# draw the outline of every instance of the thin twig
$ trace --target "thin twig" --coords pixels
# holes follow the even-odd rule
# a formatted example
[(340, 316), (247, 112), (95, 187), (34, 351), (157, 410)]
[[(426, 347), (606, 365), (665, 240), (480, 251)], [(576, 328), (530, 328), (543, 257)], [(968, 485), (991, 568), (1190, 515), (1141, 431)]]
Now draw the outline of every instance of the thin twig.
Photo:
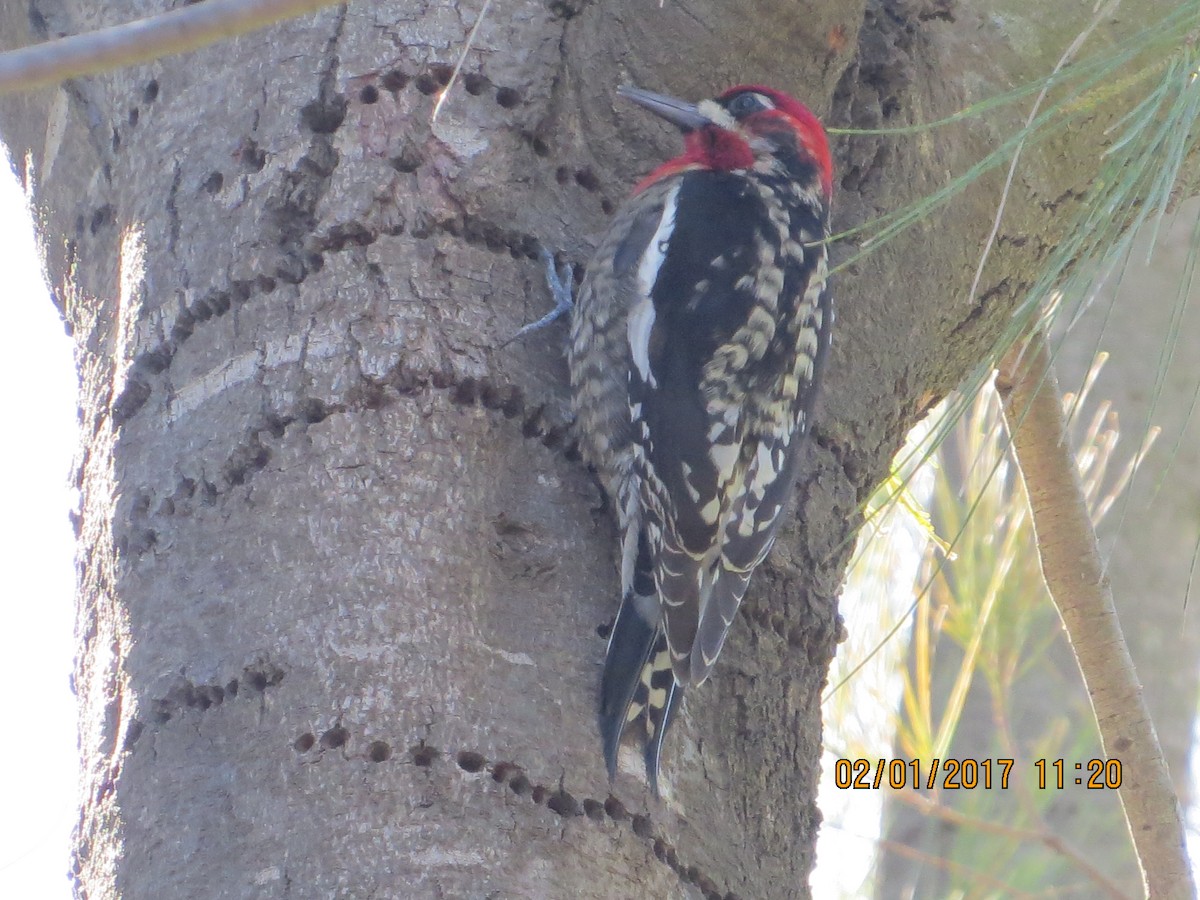
[(885, 839), (878, 841), (879, 848), (935, 869), (940, 869), (965, 880), (974, 885), (985, 885), (989, 888), (998, 892), (996, 895), (1011, 898), (1023, 898), (1034, 900), (1035, 895), (1019, 891), (1010, 884), (994, 876), (972, 867), (913, 848), (900, 842)]
[(53, 85), (71, 78), (153, 60), (163, 56), (189, 51), (336, 4), (331, 0), (207, 0), (200, 3), (123, 24), (0, 53), (0, 93)]
[(431, 115), (431, 124), (435, 122), (445, 101), (457, 81), (468, 54), (476, 39), (478, 32), (491, 5), (491, 0), (484, 0), (483, 5), (468, 35), (463, 48), (457, 60), (450, 77), (443, 89), (439, 94)]
[(1129, 896), (1110, 879), (1063, 839), (1046, 828), (1036, 829), (1018, 827), (974, 817), (942, 804), (932, 797), (910, 791), (898, 790), (891, 793), (894, 798), (917, 809), (921, 814), (933, 816), (957, 827), (1006, 837), (1022, 844), (1039, 843), (1061, 856), (1085, 875), (1111, 900), (1130, 900)]

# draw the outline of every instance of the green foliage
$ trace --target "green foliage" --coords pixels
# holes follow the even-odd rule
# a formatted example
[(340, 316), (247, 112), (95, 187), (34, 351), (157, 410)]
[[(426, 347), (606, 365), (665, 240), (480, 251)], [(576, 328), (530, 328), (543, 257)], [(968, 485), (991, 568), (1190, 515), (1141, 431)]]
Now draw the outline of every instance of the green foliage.
[[(936, 868), (960, 896), (1006, 896), (1077, 883), (1084, 896), (1117, 890), (1106, 874), (1051, 830), (1044, 817), (1064, 793), (1036, 785), (1035, 759), (1085, 760), (1094, 755), (1097, 739), (1089, 709), (1077, 690), (1077, 704), (1053, 708), (1032, 737), (1026, 720), (1017, 734), (1013, 727), (1022, 692), (1053, 690), (1068, 697), (1055, 680), (1065, 676), (1045, 660), (1056, 644), (1061, 659), (1065, 640), (1043, 582), (1023, 485), (1010, 451), (997, 396), (990, 388), (979, 393), (937, 454), (900, 480), (917, 487), (876, 519), (877, 532), (894, 539), (905, 519), (910, 533), (924, 537), (925, 551), (917, 599), (903, 611), (903, 627), (891, 629), (875, 650), (900, 679), (900, 711), (883, 725), (830, 723), (837, 757), (877, 759), (884, 756), (921, 760), (960, 758), (1014, 760), (1008, 789), (897, 791), (890, 797), (944, 823), (936, 853), (925, 847), (886, 845), (883, 850), (911, 855)], [(1098, 403), (1084, 422), (1086, 393), (1104, 360), (1100, 357), (1080, 397), (1066, 395), (1063, 408), (1072, 416), (1073, 444), (1087, 502), (1096, 522), (1112, 507), (1155, 437), (1154, 431), (1119, 471), (1112, 470), (1119, 426), (1107, 403)], [(896, 563), (874, 534), (862, 542), (851, 579), (896, 572)], [(970, 696), (990, 709), (988, 736), (962, 735), (963, 712)], [(1108, 797), (1089, 825), (1099, 831), (1124, 832), (1115, 797)], [(853, 715), (872, 707), (834, 690), (829, 707)], [(869, 693), (880, 709), (889, 709), (885, 690), (877, 687)], [(932, 516), (921, 511), (913, 494), (928, 497)], [(887, 642), (897, 634), (908, 638), (908, 661), (902, 660), (904, 640)], [(847, 608), (848, 626), (853, 634), (862, 628)], [(856, 691), (858, 678), (864, 677), (861, 664), (847, 686)], [(880, 495), (893, 496), (895, 484), (881, 487)], [(857, 735), (863, 742), (838, 739), (837, 734)], [(869, 609), (877, 598), (861, 598), (860, 605)], [(1072, 665), (1065, 677), (1078, 679)]]

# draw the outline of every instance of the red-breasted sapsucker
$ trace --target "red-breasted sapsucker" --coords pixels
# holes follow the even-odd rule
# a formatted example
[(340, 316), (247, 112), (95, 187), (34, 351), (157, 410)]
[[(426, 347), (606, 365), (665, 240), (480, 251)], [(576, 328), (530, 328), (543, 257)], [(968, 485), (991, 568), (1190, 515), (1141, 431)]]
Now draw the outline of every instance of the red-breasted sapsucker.
[(686, 150), (641, 181), (614, 219), (589, 265), (572, 316), (569, 362), (580, 446), (615, 502), (620, 527), (622, 602), (609, 640), (601, 690), (600, 727), (609, 775), (614, 777), (620, 737), (635, 721), (644, 741), (647, 776), (656, 795), (662, 743), (684, 688), (703, 683), (713, 667), (753, 573), (773, 545), (795, 480), (799, 446), (806, 435), (830, 341), (833, 311), (826, 282), (828, 222), (832, 183), (831, 157), (822, 124), (806, 106), (780, 91), (760, 86), (739, 86), (695, 105), (633, 87), (620, 94), (681, 128)]

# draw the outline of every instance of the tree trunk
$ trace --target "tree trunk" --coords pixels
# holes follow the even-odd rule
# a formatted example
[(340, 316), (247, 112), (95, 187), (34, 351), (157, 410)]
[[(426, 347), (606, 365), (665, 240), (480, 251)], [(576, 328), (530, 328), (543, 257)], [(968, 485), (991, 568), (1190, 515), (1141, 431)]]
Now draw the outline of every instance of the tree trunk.
[[(822, 682), (837, 639), (836, 598), (864, 501), (915, 419), (968, 371), (997, 335), (1084, 184), (1076, 159), (1093, 154), (1125, 107), (1115, 101), (1028, 165), (977, 298), (967, 292), (996, 204), (998, 177), (835, 277), (839, 319), (831, 377), (791, 528), (759, 577), (711, 683), (690, 696), (665, 753), (666, 800), (652, 802), (634, 768), (606, 784), (593, 717), (604, 626), (617, 607), (616, 530), (568, 435), (562, 325), (505, 348), (501, 341), (549, 305), (535, 248), (543, 242), (580, 264), (629, 186), (679, 140), (643, 114), (613, 102), (623, 80), (696, 98), (738, 82), (768, 82), (800, 95), (833, 125), (866, 127), (936, 120), (1002, 85), (1046, 73), (1089, 16), (1090, 3), (1043, 26), (1043, 3), (806, 3), (699, 0), (684, 4), (516, 0), (494, 5), (436, 122), (430, 113), (481, 5), (463, 4), (353, 4), (199, 52), (0, 102), (0, 123), (17, 159), (28, 154), (57, 299), (76, 339), (81, 376), (78, 666), (84, 801), (74, 852), (80, 896), (502, 896), (804, 896), (813, 859)], [(991, 120), (913, 136), (838, 140), (840, 228), (911, 202), (974, 162), (1024, 115), (1009, 109)], [(154, 4), (39, 0), (0, 8), (0, 41), (26, 43), (160, 11)], [(1150, 17), (1171, 4), (1129, 4)], [(1136, 26), (1116, 21), (1100, 43)]]

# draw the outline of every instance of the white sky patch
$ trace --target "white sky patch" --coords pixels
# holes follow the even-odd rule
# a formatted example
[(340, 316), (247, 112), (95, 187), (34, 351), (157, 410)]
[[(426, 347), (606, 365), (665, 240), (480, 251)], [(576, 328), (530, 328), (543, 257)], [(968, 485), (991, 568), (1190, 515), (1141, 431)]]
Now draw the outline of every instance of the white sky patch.
[(1195, 800), (1200, 796), (1200, 718), (1194, 724), (1189, 759), (1189, 770), (1190, 790), (1192, 801), (1185, 810), (1185, 843), (1194, 874), (1200, 865), (1200, 807)]
[[(844, 900), (873, 895), (871, 877), (881, 832), (883, 791), (838, 789), (834, 782), (834, 762), (839, 758), (886, 758), (893, 755), (895, 711), (898, 707), (910, 628), (905, 628), (884, 645), (824, 706), (824, 747), (818, 803), (824, 818), (818, 838), (816, 866), (809, 881), (815, 900)], [(840, 645), (830, 671), (829, 684), (834, 685), (871, 653), (889, 627), (909, 609), (929, 537), (900, 503), (892, 503), (877, 525), (864, 525), (839, 604), (849, 638)], [(933, 490), (933, 469), (923, 466), (907, 485), (917, 504), (925, 508)], [(925, 423), (911, 433), (899, 459), (909, 458), (909, 449), (924, 436)]]
[(6, 282), (0, 300), (0, 379), (6, 388), (8, 439), (0, 441), (0, 470), (3, 474), (0, 511), (0, 571), (4, 572), (4, 627), (0, 629), (0, 682), (15, 687), (5, 699), (5, 718), (30, 738), (0, 742), (0, 768), (9, 774), (0, 787), (0, 851), (0, 897), (65, 900), (71, 896), (67, 876), (70, 830), (77, 817), (75, 705), (68, 687), (73, 655), (74, 543), (67, 512), (75, 505), (67, 482), (76, 442), (76, 382), (71, 343), (45, 288), (24, 197), (4, 152), (0, 152), (0, 268)]

